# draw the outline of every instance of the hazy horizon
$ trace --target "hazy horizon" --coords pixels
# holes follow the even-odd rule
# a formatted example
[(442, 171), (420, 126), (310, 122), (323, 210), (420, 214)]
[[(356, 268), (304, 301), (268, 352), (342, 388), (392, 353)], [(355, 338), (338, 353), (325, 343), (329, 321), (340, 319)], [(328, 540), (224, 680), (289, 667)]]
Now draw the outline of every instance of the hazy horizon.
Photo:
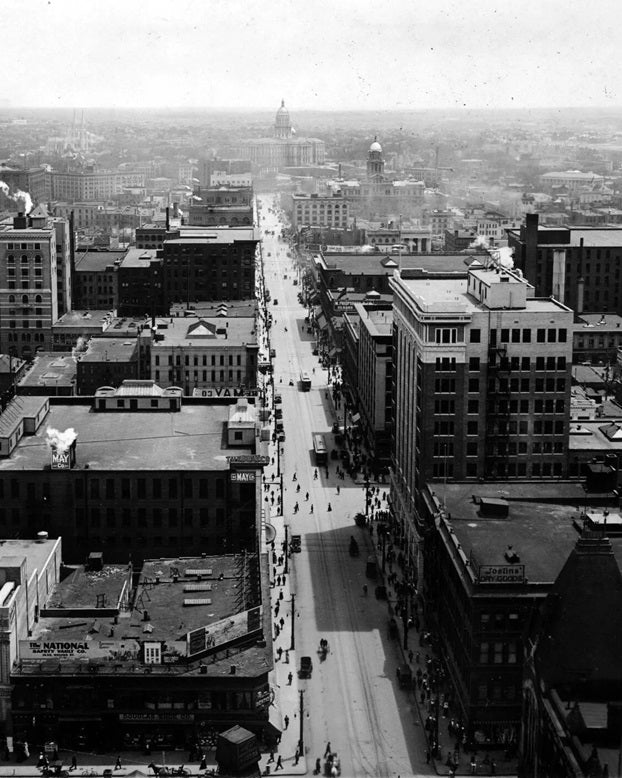
[(79, 0), (3, 0), (3, 49), (7, 66), (0, 89), (0, 108), (85, 108), (154, 109), (170, 103), (177, 109), (274, 111), (283, 97), (291, 111), (432, 110), (622, 108), (622, 69), (613, 32), (622, 13), (615, 0), (594, 0), (581, 17), (563, 0), (525, 0), (519, 8), (502, 0), (480, 0), (475, 11), (457, 0), (395, 0), (383, 5), (367, 0), (309, 0), (180, 0), (174, 5), (167, 0), (94, 0), (90, 4)]

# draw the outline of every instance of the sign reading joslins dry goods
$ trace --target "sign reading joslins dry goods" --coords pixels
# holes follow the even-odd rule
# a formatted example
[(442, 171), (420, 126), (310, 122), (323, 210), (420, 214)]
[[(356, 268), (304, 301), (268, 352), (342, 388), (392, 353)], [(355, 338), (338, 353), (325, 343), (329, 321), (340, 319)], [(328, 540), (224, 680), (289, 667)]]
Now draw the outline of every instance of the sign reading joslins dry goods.
[(525, 579), (525, 567), (522, 563), (517, 565), (481, 565), (479, 569), (479, 583), (491, 583), (498, 584), (509, 583), (513, 584), (524, 583)]

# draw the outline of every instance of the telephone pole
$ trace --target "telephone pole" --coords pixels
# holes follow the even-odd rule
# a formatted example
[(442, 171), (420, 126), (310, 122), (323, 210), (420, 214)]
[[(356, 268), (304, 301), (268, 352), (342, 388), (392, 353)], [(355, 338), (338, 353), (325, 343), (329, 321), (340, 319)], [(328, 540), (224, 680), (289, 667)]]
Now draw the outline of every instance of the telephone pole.
[(298, 747), (300, 755), (304, 755), (304, 740), (303, 727), (304, 707), (303, 700), (304, 690), (299, 690), (299, 740)]

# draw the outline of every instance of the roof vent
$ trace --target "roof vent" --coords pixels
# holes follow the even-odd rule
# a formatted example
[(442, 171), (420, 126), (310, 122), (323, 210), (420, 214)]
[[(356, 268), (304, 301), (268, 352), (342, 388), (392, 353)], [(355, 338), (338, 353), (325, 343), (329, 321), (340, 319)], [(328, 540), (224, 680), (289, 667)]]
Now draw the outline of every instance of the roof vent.
[(508, 545), (508, 547), (504, 555), (507, 562), (513, 564), (520, 562), (520, 557), (518, 553), (513, 549), (512, 545)]

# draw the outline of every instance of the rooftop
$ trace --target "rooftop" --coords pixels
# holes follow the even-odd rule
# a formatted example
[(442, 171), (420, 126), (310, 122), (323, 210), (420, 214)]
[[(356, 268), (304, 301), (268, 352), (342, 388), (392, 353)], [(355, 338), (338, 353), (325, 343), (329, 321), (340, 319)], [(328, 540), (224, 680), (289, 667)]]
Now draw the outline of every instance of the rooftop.
[(156, 320), (157, 338), (151, 348), (183, 346), (195, 347), (202, 346), (230, 348), (242, 345), (257, 346), (257, 337), (255, 333), (255, 317), (207, 318), (188, 317)]
[(127, 362), (131, 360), (137, 349), (137, 341), (135, 337), (133, 340), (124, 340), (112, 338), (95, 338), (90, 339), (88, 343), (86, 352), (80, 355), (79, 361), (84, 362)]
[(120, 251), (87, 251), (76, 257), (76, 271), (81, 272), (91, 272), (102, 271), (110, 267), (115, 265), (115, 261), (121, 262), (126, 253), (125, 249)]
[(31, 368), (27, 371), (19, 382), (19, 387), (40, 386), (50, 387), (50, 393), (54, 395), (54, 388), (75, 383), (76, 377), (76, 361), (71, 353), (51, 352), (38, 352), (35, 357)]
[(337, 270), (355, 275), (374, 274), (385, 274), (390, 275), (396, 268), (409, 269), (420, 269), (424, 272), (463, 273), (465, 278), (469, 264), (476, 259), (487, 260), (488, 254), (419, 254), (388, 255), (381, 252), (337, 254), (324, 255), (323, 261), (327, 270)]
[(93, 412), (90, 401), (84, 404), (62, 403), (51, 405), (46, 421), (35, 435), (22, 438), (9, 458), (0, 460), (0, 470), (41, 470), (49, 465), (50, 455), (46, 432), (47, 427), (63, 430), (73, 427), (77, 434), (76, 468), (84, 468), (87, 464), (91, 470), (147, 470), (228, 470), (228, 457), (255, 453), (250, 447), (227, 448), (225, 427), (229, 414), (229, 405), (204, 402), (185, 403), (178, 412), (121, 411)]
[[(477, 564), (503, 565), (507, 563), (504, 554), (510, 544), (525, 566), (525, 575), (530, 583), (552, 583), (560, 572), (576, 542), (578, 535), (572, 520), (578, 520), (586, 502), (586, 495), (580, 483), (505, 483), (498, 484), (460, 483), (443, 485), (436, 483), (437, 499), (445, 503), (445, 509), (457, 539), (467, 557), (472, 554)], [(473, 496), (480, 498), (503, 499), (509, 503), (508, 518), (494, 518), (480, 515), (480, 506), (474, 501)], [(618, 563), (622, 565), (622, 541), (615, 540), (614, 546)], [(529, 500), (524, 498), (529, 492)]]
[(144, 267), (151, 261), (157, 259), (157, 251), (153, 249), (148, 249), (130, 248), (125, 254), (122, 263), (122, 268), (135, 267)]

